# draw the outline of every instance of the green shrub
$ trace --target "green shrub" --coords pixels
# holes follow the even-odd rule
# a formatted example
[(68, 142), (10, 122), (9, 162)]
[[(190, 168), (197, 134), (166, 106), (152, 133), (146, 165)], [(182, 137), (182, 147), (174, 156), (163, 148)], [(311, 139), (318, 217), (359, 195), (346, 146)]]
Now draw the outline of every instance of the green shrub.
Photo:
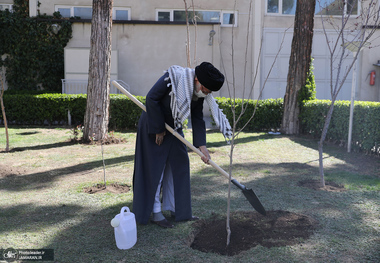
[[(352, 149), (357, 150), (362, 150), (368, 153), (379, 153), (380, 135), (380, 103), (376, 102), (372, 102), (356, 101), (354, 105), (354, 110), (352, 136)], [(331, 101), (327, 100), (313, 100), (305, 102), (301, 115), (303, 130), (307, 133), (312, 135), (315, 137), (321, 137), (321, 135), (325, 120)], [(326, 140), (337, 142), (346, 146), (348, 142), (349, 121), (350, 101), (336, 101), (334, 107), (333, 113), (327, 134)]]
[(298, 101), (301, 108), (304, 101), (313, 100), (317, 99), (316, 98), (316, 86), (314, 74), (313, 58), (312, 57), (310, 64), (308, 75), (307, 77), (305, 86), (302, 87), (298, 95)]
[[(235, 99), (235, 115), (237, 119), (240, 114), (243, 108), (247, 107), (245, 112), (237, 123), (236, 129), (240, 129), (249, 121), (248, 125), (243, 129), (246, 131), (261, 131), (276, 130), (280, 128), (282, 118), (283, 110), (283, 99), (271, 99), (256, 101), (258, 100), (244, 100), (244, 106), (242, 99)], [(232, 127), (233, 122), (232, 100), (227, 98), (216, 98), (218, 104), (221, 109), (228, 119)], [(250, 122), (249, 120), (253, 114), (256, 103), (257, 103), (257, 109), (254, 117)]]
[[(47, 93), (45, 94), (4, 94), (3, 98), (8, 122), (10, 124), (35, 125), (66, 125), (68, 118), (68, 110), (70, 110), (72, 125), (83, 124), (86, 105), (86, 95), (82, 94), (71, 95), (67, 94)], [(380, 153), (380, 102), (363, 102), (355, 101), (352, 141), (352, 149)], [(235, 99), (236, 117), (241, 113), (242, 106), (247, 109), (237, 124), (237, 129), (242, 128), (251, 117), (257, 102), (257, 110), (254, 117), (246, 126), (245, 131), (261, 131), (278, 130), (281, 124), (283, 109), (283, 99), (254, 100), (243, 100)], [(115, 129), (136, 128), (142, 110), (124, 95), (112, 95), (110, 97), (110, 114), (109, 129)], [(311, 100), (304, 103), (300, 118), (303, 132), (320, 138), (331, 100)], [(350, 105), (350, 101), (336, 101), (326, 139), (343, 144), (347, 144)], [(233, 125), (233, 116), (231, 108), (231, 100), (226, 98), (216, 98), (218, 105)], [(145, 104), (145, 97), (137, 96), (136, 98)], [(0, 111), (0, 124), (3, 119)]]
[[(3, 99), (5, 107), (7, 119), (10, 124), (14, 124), (57, 125), (67, 124), (68, 118), (68, 110), (70, 110), (71, 119), (73, 125), (83, 124), (86, 107), (86, 100), (87, 96), (83, 94), (78, 94), (74, 95), (66, 94), (49, 93), (47, 94), (39, 94), (35, 95), (29, 94), (5, 94)], [(135, 128), (142, 110), (126, 97), (122, 95), (111, 95), (110, 102), (110, 118), (109, 127), (121, 129), (124, 128)], [(143, 103), (145, 103), (145, 97), (136, 97)], [(2, 121), (1, 111), (0, 116)]]

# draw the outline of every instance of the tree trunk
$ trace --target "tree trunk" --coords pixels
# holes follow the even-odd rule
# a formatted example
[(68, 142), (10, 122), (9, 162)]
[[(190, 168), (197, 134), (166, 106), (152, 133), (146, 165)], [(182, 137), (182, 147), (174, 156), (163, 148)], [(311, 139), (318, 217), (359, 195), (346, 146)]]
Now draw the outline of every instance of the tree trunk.
[(5, 131), (6, 135), (6, 146), (5, 151), (8, 152), (9, 150), (9, 140), (8, 129), (6, 116), (5, 107), (3, 102), (4, 88), (4, 83), (3, 78), (0, 74), (1, 90), (0, 97), (0, 101), (2, 113), (3, 118), (4, 122)]
[(297, 99), (299, 90), (306, 84), (307, 76), (311, 59), (314, 21), (314, 16), (316, 0), (297, 0), (297, 5), (296, 9), (294, 30), (288, 74), (286, 91), (284, 99), (284, 110), (281, 129), (284, 134), (299, 134), (299, 107)]
[(95, 140), (102, 140), (108, 131), (109, 116), (110, 92), (111, 43), (112, 21), (112, 12), (113, 0), (93, 0), (93, 7), (91, 33), (91, 45), (89, 61), (89, 74), (87, 92), (87, 100), (86, 111), (84, 121), (84, 128), (83, 137), (84, 141)]

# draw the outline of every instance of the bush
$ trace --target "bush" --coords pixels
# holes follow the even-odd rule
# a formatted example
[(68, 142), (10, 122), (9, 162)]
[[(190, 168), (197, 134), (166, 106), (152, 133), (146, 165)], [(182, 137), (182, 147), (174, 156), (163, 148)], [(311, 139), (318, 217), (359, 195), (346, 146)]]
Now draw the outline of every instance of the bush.
[[(251, 117), (254, 111), (256, 103), (257, 103), (257, 109), (254, 117), (248, 124), (244, 130), (247, 131), (262, 131), (277, 130), (280, 128), (282, 119), (283, 111), (283, 99), (271, 99), (256, 101), (258, 100), (244, 100), (244, 106), (242, 99), (235, 99), (235, 111), (236, 119), (240, 114), (243, 107), (246, 107), (246, 111), (238, 122), (236, 128), (241, 129), (248, 121)], [(223, 98), (216, 98), (217, 102), (219, 106), (223, 111), (232, 126), (233, 122), (233, 113), (231, 109), (232, 101), (231, 99)]]
[[(83, 94), (78, 94), (74, 95), (53, 93), (51, 94), (40, 94), (36, 95), (26, 94), (5, 94), (3, 98), (8, 122), (12, 124), (28, 125), (32, 124), (37, 125), (62, 125), (67, 124), (68, 118), (68, 111), (69, 109), (73, 125), (83, 124), (86, 107), (86, 100), (87, 96)], [(115, 128), (135, 128), (142, 110), (126, 97), (121, 95), (111, 95), (110, 104), (110, 119), (109, 126)], [(145, 104), (145, 98), (141, 97), (136, 97), (141, 101)], [(3, 119), (0, 111), (1, 122)]]
[[(379, 153), (380, 135), (380, 103), (376, 102), (372, 102), (356, 101), (354, 105), (353, 127), (352, 134), (352, 149), (357, 150), (362, 150), (368, 153)], [(305, 102), (301, 115), (303, 130), (307, 133), (312, 135), (315, 137), (321, 137), (322, 130), (324, 125), (326, 115), (331, 104), (331, 101), (327, 100), (313, 100)], [(334, 109), (329, 128), (327, 133), (326, 140), (337, 142), (343, 145), (347, 145), (348, 141), (350, 101), (335, 101)]]

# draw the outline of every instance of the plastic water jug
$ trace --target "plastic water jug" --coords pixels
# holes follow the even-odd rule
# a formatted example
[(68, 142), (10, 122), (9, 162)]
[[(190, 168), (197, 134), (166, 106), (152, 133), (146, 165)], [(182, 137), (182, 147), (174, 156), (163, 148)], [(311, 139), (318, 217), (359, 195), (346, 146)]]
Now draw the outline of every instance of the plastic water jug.
[(128, 207), (122, 207), (120, 214), (118, 214), (111, 220), (111, 224), (114, 228), (114, 232), (115, 236), (116, 244), (119, 249), (128, 249), (133, 247), (137, 241), (137, 232), (135, 216)]

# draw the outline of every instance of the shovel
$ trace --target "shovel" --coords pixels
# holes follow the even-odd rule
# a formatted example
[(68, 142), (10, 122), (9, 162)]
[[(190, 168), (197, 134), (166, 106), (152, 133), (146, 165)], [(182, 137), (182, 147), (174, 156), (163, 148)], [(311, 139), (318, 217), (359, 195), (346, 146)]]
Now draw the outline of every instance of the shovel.
[[(240, 189), (241, 189), (244, 195), (249, 202), (256, 211), (265, 216), (266, 214), (265, 209), (256, 195), (252, 189), (247, 189), (244, 185), (240, 184), (237, 180), (231, 177), (231, 182)], [(199, 156), (204, 157), (203, 153), (197, 148), (189, 142), (166, 123), (165, 124), (166, 129), (193, 151), (197, 153)], [(112, 84), (117, 88), (143, 110), (146, 111), (146, 107), (123, 87), (116, 81), (112, 81)], [(210, 158), (209, 163), (229, 180), (230, 178), (229, 174), (220, 167), (214, 162)]]

